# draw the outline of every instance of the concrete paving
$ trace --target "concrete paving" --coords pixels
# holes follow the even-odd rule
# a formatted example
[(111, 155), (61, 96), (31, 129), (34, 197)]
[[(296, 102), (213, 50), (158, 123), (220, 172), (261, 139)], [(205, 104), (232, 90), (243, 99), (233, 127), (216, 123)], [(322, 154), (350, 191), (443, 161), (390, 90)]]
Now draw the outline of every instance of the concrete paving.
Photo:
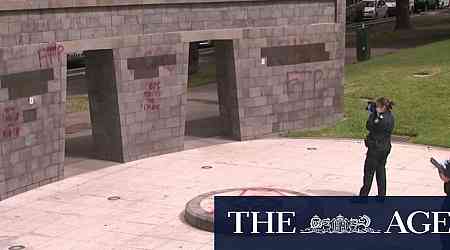
[[(266, 139), (209, 146), (113, 166), (69, 178), (11, 198), (0, 202), (0, 250), (13, 245), (24, 245), (27, 249), (63, 250), (68, 249), (111, 249), (130, 250), (145, 249), (172, 250), (176, 249), (213, 250), (213, 235), (193, 228), (185, 224), (180, 217), (187, 202), (196, 195), (214, 190), (237, 187), (273, 187), (289, 189), (313, 195), (353, 195), (357, 193), (362, 182), (362, 167), (365, 155), (365, 146), (359, 140)], [(436, 196), (444, 194), (442, 184), (436, 172), (429, 164), (429, 157), (450, 158), (450, 150), (409, 144), (394, 144), (387, 166), (389, 195), (427, 195)], [(121, 200), (109, 201), (109, 196), (120, 196)], [(211, 165), (213, 169), (201, 169), (205, 165)], [(306, 150), (314, 146), (317, 150)]]

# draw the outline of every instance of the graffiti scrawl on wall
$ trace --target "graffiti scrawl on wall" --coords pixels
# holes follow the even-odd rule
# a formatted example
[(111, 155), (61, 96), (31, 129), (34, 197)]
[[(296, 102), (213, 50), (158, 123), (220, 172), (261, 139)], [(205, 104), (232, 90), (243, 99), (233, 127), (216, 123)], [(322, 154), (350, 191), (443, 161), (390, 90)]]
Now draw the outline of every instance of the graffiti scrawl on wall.
[(304, 83), (310, 83), (309, 89), (306, 90), (313, 90), (317, 88), (317, 86), (323, 78), (324, 74), (322, 70), (318, 69), (313, 71), (312, 70), (288, 72), (287, 75), (287, 91), (290, 92), (300, 92), (304, 90), (308, 87), (304, 85), (306, 84)]
[(145, 87), (144, 96), (144, 103), (142, 104), (144, 112), (145, 111), (156, 111), (160, 109), (160, 106), (159, 99), (161, 95), (160, 88), (160, 83), (157, 79), (157, 81), (152, 81), (147, 83)]
[(20, 128), (17, 123), (19, 122), (19, 111), (14, 107), (8, 107), (3, 110), (3, 111), (0, 116), (1, 122), (2, 124), (6, 124), (7, 125), (1, 127), (0, 130), (0, 137), (3, 139), (9, 139), (18, 137), (20, 134)]
[(56, 63), (61, 64), (61, 58), (64, 51), (64, 46), (60, 44), (53, 43), (46, 47), (38, 50), (38, 55), (39, 59), (40, 67), (49, 67), (55, 64)]

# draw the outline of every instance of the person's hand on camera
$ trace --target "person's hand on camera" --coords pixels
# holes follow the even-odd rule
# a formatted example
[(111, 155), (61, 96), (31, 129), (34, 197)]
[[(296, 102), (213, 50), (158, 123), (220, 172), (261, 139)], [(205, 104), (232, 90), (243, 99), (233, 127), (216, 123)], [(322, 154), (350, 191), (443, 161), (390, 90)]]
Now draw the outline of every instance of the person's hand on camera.
[(442, 173), (439, 173), (439, 175), (441, 179), (444, 183), (448, 183), (450, 180), (450, 178), (449, 178)]

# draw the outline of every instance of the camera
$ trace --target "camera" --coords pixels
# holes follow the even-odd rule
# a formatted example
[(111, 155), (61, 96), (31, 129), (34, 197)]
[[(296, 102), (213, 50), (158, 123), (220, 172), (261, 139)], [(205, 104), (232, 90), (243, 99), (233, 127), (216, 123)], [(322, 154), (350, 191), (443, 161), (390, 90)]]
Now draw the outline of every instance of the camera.
[(376, 111), (376, 103), (372, 101), (369, 101), (367, 105), (366, 110), (370, 113), (375, 113)]

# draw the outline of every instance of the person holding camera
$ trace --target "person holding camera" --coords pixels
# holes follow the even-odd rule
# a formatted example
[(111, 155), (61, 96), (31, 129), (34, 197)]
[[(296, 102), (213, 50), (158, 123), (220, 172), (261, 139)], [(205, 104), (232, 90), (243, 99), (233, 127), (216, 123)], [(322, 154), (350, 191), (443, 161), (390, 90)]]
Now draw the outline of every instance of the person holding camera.
[(366, 124), (366, 127), (369, 132), (365, 142), (366, 147), (368, 148), (364, 167), (363, 185), (360, 191), (360, 196), (368, 196), (370, 191), (374, 175), (376, 174), (377, 185), (378, 189), (378, 196), (384, 197), (386, 194), (386, 169), (385, 167), (388, 156), (391, 151), (391, 137), (395, 124), (394, 117), (391, 111), (393, 107), (394, 103), (390, 100), (384, 97), (382, 97), (373, 102), (369, 102), (368, 110), (369, 112), (369, 117)]
[(450, 159), (444, 162), (444, 164), (446, 171), (445, 173), (441, 172), (439, 172), (440, 179), (444, 182), (444, 191), (448, 197), (449, 195), (450, 197)]
[[(444, 171), (438, 171), (440, 178), (444, 184), (444, 191), (446, 194), (446, 196), (441, 207), (442, 211), (449, 211), (450, 209), (450, 159), (443, 162), (442, 165), (444, 167)], [(441, 234), (440, 237), (441, 242), (443, 250), (446, 250), (450, 249), (450, 239), (447, 235)], [(439, 231), (449, 230), (445, 228), (445, 224), (440, 224), (439, 227)]]

